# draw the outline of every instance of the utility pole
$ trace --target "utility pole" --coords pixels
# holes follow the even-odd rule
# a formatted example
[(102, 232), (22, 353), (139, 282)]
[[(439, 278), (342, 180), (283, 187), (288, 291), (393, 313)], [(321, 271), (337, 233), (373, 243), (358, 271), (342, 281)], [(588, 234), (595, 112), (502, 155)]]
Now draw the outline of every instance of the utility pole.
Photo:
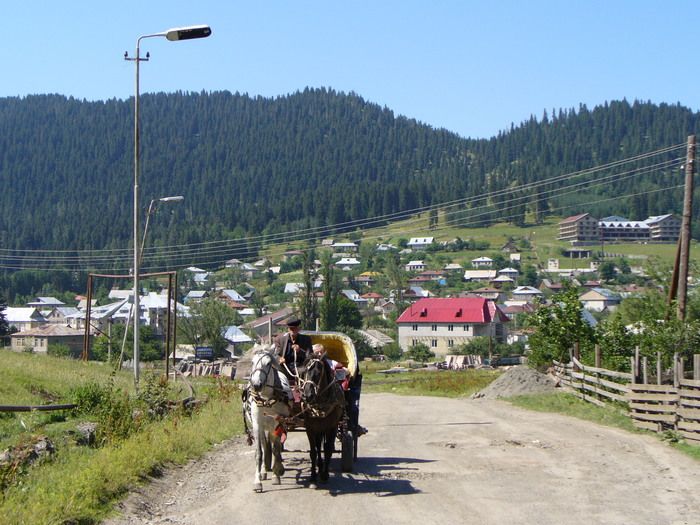
[(678, 297), (677, 318), (682, 321), (685, 320), (687, 297), (687, 286), (691, 229), (693, 185), (694, 166), (695, 158), (695, 135), (688, 136), (687, 150), (687, 154), (685, 166), (685, 178), (684, 203), (681, 230), (680, 250), (678, 280)]

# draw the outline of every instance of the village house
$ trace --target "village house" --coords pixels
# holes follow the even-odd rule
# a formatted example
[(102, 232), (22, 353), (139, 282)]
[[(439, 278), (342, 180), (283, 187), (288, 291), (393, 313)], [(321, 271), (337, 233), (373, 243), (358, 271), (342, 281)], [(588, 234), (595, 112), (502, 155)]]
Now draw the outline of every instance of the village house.
[(470, 291), (470, 294), (474, 295), (497, 302), (502, 302), (505, 297), (504, 292), (494, 287), (483, 287), (478, 289)]
[(421, 238), (412, 238), (408, 241), (406, 246), (411, 249), (416, 250), (425, 250), (434, 243), (434, 237), (423, 237)]
[(22, 332), (36, 328), (48, 323), (46, 319), (35, 307), (7, 307), (4, 311), (5, 318), (11, 331), (12, 330), (16, 330)]
[(74, 307), (62, 306), (57, 306), (52, 309), (44, 316), (46, 320), (50, 323), (55, 324), (61, 324), (69, 326), (72, 319), (74, 315), (80, 312), (79, 308)]
[(493, 259), (483, 256), (472, 260), (471, 263), (473, 268), (478, 269), (491, 268), (493, 264)]
[(50, 310), (56, 307), (65, 306), (65, 303), (53, 297), (37, 297), (34, 301), (27, 303), (27, 306), (36, 308), (40, 310)]
[(355, 278), (356, 283), (360, 285), (369, 287), (375, 284), (376, 280), (376, 277), (380, 275), (378, 272), (367, 271), (362, 273)]
[(394, 340), (389, 336), (378, 330), (374, 329), (369, 329), (365, 330), (358, 330), (358, 332), (363, 338), (371, 348), (375, 349), (376, 351), (380, 352), (383, 347), (394, 342)]
[(589, 311), (595, 311), (599, 312), (604, 311), (611, 311), (615, 310), (621, 301), (620, 295), (608, 289), (597, 287), (599, 288), (594, 288), (582, 294), (579, 298), (584, 308)]
[(516, 269), (511, 267), (507, 267), (500, 270), (498, 270), (498, 274), (504, 276), (509, 277), (513, 280), (517, 279), (519, 275), (519, 271)]
[(464, 269), (463, 268), (460, 264), (456, 263), (450, 263), (445, 265), (444, 270), (446, 272), (452, 273), (455, 272), (455, 273), (460, 272)]
[(343, 257), (333, 264), (335, 267), (340, 269), (344, 271), (351, 271), (360, 266), (361, 262), (357, 259), (353, 257)]
[(193, 303), (200, 302), (209, 296), (209, 294), (207, 291), (199, 290), (190, 290), (183, 299), (184, 304), (189, 304)]
[(418, 344), (424, 344), (438, 356), (444, 356), (450, 353), (454, 348), (464, 344), (476, 337), (492, 337), (499, 342), (505, 342), (507, 334), (506, 325), (508, 319), (494, 302), (483, 298), (434, 298), (422, 299), (407, 308), (397, 319), (399, 346), (405, 351)]
[(511, 293), (512, 301), (506, 301), (506, 304), (517, 304), (532, 303), (538, 300), (543, 296), (542, 292), (536, 288), (529, 286), (517, 286)]
[(66, 345), (70, 350), (72, 355), (77, 356), (81, 354), (85, 335), (84, 331), (56, 324), (47, 324), (46, 326), (35, 328), (20, 332), (11, 335), (11, 349), (14, 351), (28, 351), (38, 353), (47, 353), (49, 345)]
[(505, 285), (513, 285), (515, 281), (512, 278), (505, 275), (499, 275), (490, 281), (490, 284), (496, 288), (501, 288)]
[(489, 282), (497, 277), (497, 270), (465, 270), (463, 278), (466, 281), (485, 282)]
[(291, 318), (294, 314), (292, 307), (285, 307), (256, 318), (244, 324), (243, 328), (251, 331), (262, 340), (270, 343), (269, 334), (274, 338), (279, 332), (284, 331), (286, 320)]
[(366, 310), (368, 303), (367, 299), (363, 298), (357, 291), (350, 289), (344, 289), (340, 292), (350, 300), (361, 310)]
[(416, 260), (412, 261), (409, 261), (405, 266), (405, 271), (410, 272), (417, 272), (425, 270), (426, 266), (424, 262), (421, 260)]
[(354, 242), (337, 242), (332, 244), (332, 249), (333, 247), (334, 252), (349, 254), (350, 253), (356, 253), (358, 250), (358, 245)]
[(368, 292), (360, 296), (368, 302), (368, 306), (370, 306), (373, 308), (377, 306), (384, 298), (382, 295), (376, 292)]

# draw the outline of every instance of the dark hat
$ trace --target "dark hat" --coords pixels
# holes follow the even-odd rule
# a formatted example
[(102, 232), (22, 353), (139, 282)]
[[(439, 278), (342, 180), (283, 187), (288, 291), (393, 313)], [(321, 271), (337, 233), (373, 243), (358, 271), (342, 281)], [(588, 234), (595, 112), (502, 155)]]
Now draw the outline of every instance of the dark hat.
[(287, 326), (290, 327), (296, 327), (300, 326), (301, 322), (301, 320), (295, 317), (291, 317), (293, 318), (288, 319), (286, 323)]

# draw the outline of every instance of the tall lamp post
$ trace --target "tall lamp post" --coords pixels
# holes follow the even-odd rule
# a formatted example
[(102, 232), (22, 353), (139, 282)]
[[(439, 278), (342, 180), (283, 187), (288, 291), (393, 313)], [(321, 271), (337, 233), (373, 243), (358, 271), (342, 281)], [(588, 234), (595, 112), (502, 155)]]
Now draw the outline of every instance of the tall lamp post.
[(204, 38), (211, 35), (211, 29), (207, 24), (187, 27), (170, 29), (163, 32), (139, 36), (136, 42), (135, 56), (131, 58), (125, 53), (125, 60), (134, 61), (136, 66), (134, 108), (134, 176), (133, 199), (133, 244), (134, 248), (133, 277), (134, 284), (133, 289), (134, 324), (133, 339), (134, 379), (137, 387), (139, 382), (139, 362), (140, 358), (139, 339), (140, 309), (139, 284), (139, 268), (140, 264), (139, 243), (140, 239), (139, 224), (139, 202), (138, 185), (140, 165), (139, 106), (139, 76), (140, 62), (149, 60), (149, 53), (144, 59), (140, 55), (140, 41), (147, 38), (164, 37), (170, 41), (174, 41)]
[(146, 220), (143, 233), (140, 250), (140, 262), (142, 262), (143, 258), (145, 244), (150, 218), (151, 215), (155, 213), (158, 203), (163, 202), (163, 203), (174, 202), (180, 202), (184, 200), (184, 196), (175, 196), (163, 197), (158, 199), (154, 199), (150, 202), (146, 216)]

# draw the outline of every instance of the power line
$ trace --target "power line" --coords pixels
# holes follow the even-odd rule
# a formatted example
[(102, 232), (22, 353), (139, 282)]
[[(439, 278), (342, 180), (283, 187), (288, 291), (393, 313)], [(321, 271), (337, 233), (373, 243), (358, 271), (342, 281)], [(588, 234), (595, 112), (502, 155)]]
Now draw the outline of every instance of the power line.
[[(156, 248), (149, 249), (150, 254), (144, 258), (151, 260), (164, 259), (172, 259), (181, 261), (186, 257), (197, 257), (200, 262), (189, 263), (181, 262), (180, 266), (191, 264), (209, 264), (226, 262), (210, 259), (223, 257), (228, 258), (237, 254), (247, 254), (251, 250), (266, 248), (271, 241), (290, 242), (300, 242), (317, 238), (319, 233), (332, 234), (340, 234), (336, 230), (345, 225), (355, 229), (358, 224), (366, 225), (378, 222), (386, 222), (387, 217), (398, 218), (410, 212), (398, 212), (383, 216), (297, 231), (292, 234), (286, 233), (265, 235), (240, 239)], [(97, 255), (101, 250), (87, 250), (83, 251), (69, 250), (52, 251), (46, 250), (30, 250), (22, 251), (0, 250), (0, 261), (10, 261), (17, 264), (0, 264), (0, 267), (11, 269), (49, 269), (54, 270), (58, 268), (38, 268), (39, 265), (63, 265), (83, 263), (79, 268), (101, 263), (106, 264), (127, 263), (131, 251), (105, 250), (110, 255)], [(596, 173), (601, 171), (673, 151), (686, 145), (682, 144), (678, 146), (672, 146), (592, 168), (558, 176), (493, 192), (410, 210), (411, 214), (433, 210), (442, 210), (492, 200), (499, 195), (512, 194), (558, 182)], [(586, 185), (590, 188), (612, 179), (620, 180), (652, 171), (669, 168), (681, 162), (683, 158), (678, 158), (621, 173), (612, 174), (597, 180), (593, 185), (586, 181), (534, 194), (524, 194), (498, 203), (503, 211), (503, 205), (516, 201), (531, 199), (542, 195), (559, 196), (570, 192), (562, 191), (571, 188), (576, 188)], [(492, 207), (486, 204), (478, 207), (453, 213), (470, 214), (479, 209)], [(408, 225), (421, 222), (425, 219), (415, 218), (408, 221)], [(450, 220), (452, 228), (460, 225), (453, 216)], [(3, 252), (24, 253), (28, 255), (3, 255)], [(55, 254), (49, 256), (35, 255), (40, 253)], [(79, 254), (77, 255), (55, 255), (57, 254)], [(162, 265), (148, 268), (162, 268)], [(177, 253), (170, 250), (178, 248)], [(69, 270), (77, 269), (72, 266)]]

